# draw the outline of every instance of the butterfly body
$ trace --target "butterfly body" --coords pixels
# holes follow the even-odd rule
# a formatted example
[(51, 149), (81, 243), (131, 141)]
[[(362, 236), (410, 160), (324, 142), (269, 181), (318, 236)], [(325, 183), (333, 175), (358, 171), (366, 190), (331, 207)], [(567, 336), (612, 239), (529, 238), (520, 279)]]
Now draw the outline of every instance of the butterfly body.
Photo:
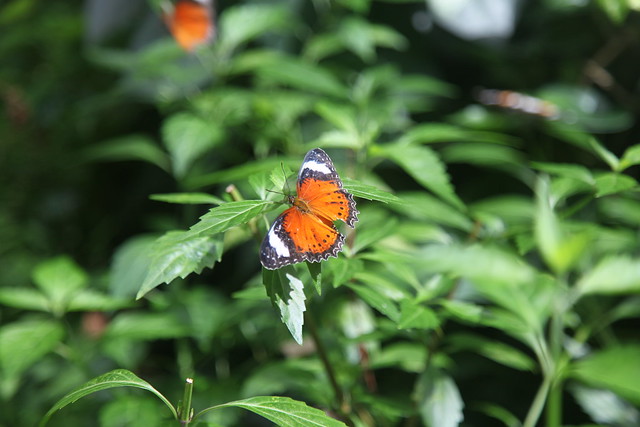
[(319, 262), (331, 256), (335, 257), (342, 248), (344, 237), (333, 225), (333, 221), (342, 220), (353, 229), (358, 213), (352, 195), (345, 190), (329, 156), (322, 149), (316, 148), (307, 153), (298, 174), (297, 195), (288, 197), (288, 203), (292, 206), (277, 217), (262, 243), (260, 256), (263, 266), (268, 269), (276, 269), (288, 265), (304, 261)]

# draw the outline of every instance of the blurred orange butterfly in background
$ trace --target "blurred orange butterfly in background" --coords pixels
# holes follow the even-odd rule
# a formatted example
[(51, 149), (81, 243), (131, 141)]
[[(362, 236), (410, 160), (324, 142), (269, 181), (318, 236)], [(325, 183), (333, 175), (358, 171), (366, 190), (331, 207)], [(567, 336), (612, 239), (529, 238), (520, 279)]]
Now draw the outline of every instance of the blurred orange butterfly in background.
[(193, 51), (196, 47), (210, 42), (215, 36), (214, 8), (211, 0), (179, 0), (171, 7), (170, 5), (164, 13), (164, 18), (165, 22), (176, 41), (183, 49), (189, 52)]
[(331, 256), (335, 257), (342, 248), (344, 237), (334, 226), (333, 221), (343, 220), (352, 229), (358, 220), (356, 205), (352, 195), (342, 187), (342, 183), (329, 156), (320, 148), (310, 150), (306, 155), (298, 173), (297, 188), (297, 196), (288, 196), (288, 203), (292, 206), (277, 217), (261, 244), (260, 259), (263, 266), (272, 270), (303, 261), (319, 262)]

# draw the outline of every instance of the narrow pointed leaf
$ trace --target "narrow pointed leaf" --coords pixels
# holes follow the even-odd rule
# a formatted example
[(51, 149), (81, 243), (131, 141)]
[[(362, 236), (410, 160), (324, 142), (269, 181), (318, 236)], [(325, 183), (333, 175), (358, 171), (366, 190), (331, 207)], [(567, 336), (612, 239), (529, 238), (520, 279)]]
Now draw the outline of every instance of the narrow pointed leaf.
[(97, 377), (89, 381), (61, 399), (50, 409), (42, 419), (40, 423), (40, 427), (44, 426), (52, 415), (57, 411), (87, 395), (103, 390), (118, 387), (131, 387), (143, 389), (149, 391), (154, 394), (165, 403), (172, 413), (173, 417), (177, 419), (177, 414), (175, 409), (171, 403), (158, 391), (148, 383), (127, 370), (122, 369), (118, 369)]
[(224, 232), (230, 228), (247, 222), (264, 211), (266, 206), (273, 205), (273, 202), (260, 200), (246, 200), (226, 203), (220, 206), (212, 208), (211, 210), (200, 218), (200, 221), (190, 228), (190, 233), (196, 235), (206, 233), (210, 235)]
[(401, 199), (394, 195), (386, 191), (378, 189), (377, 187), (361, 183), (361, 182), (349, 179), (343, 179), (344, 188), (356, 197), (363, 198), (369, 200), (377, 201), (385, 203), (393, 203), (400, 204), (404, 202)]
[(582, 294), (617, 294), (640, 293), (640, 260), (621, 255), (604, 259), (599, 263), (590, 271), (584, 275), (578, 283), (578, 288)]

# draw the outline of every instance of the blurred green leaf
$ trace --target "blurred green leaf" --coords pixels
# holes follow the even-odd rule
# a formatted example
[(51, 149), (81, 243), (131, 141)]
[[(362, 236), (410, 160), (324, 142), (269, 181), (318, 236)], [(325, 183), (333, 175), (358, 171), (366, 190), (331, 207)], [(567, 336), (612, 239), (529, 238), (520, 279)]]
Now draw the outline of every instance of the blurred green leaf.
[(638, 186), (637, 181), (629, 176), (611, 172), (609, 173), (600, 173), (595, 176), (596, 197), (600, 197), (621, 192), (632, 189)]
[(111, 294), (117, 297), (133, 296), (138, 292), (148, 273), (151, 263), (151, 251), (154, 243), (159, 237), (155, 235), (139, 235), (126, 241), (116, 249), (112, 259), (110, 271), (109, 289)]
[(444, 165), (435, 152), (428, 147), (407, 145), (392, 144), (382, 147), (381, 154), (393, 161), (402, 168), (420, 184), (457, 208), (461, 210), (465, 209), (464, 204), (455, 193)]
[(55, 404), (45, 415), (41, 420), (39, 426), (43, 427), (54, 413), (81, 398), (96, 392), (117, 387), (132, 387), (146, 390), (156, 395), (171, 411), (175, 419), (177, 419), (177, 412), (170, 402), (158, 391), (145, 381), (141, 379), (131, 372), (123, 369), (118, 369), (99, 376), (93, 379), (66, 395)]
[(27, 310), (50, 311), (49, 301), (45, 295), (37, 290), (28, 288), (14, 287), (7, 287), (5, 288), (0, 288), (0, 303), (7, 306)]
[(365, 282), (365, 285), (363, 285), (348, 283), (349, 288), (353, 289), (358, 296), (363, 300), (381, 313), (385, 315), (395, 322), (398, 322), (400, 318), (400, 311), (394, 301), (385, 293), (385, 289), (376, 286), (370, 282)]
[(41, 359), (59, 345), (65, 334), (63, 327), (58, 322), (42, 319), (22, 320), (5, 324), (0, 329), (0, 368), (4, 378), (18, 377), (32, 365)]
[(400, 305), (400, 316), (398, 322), (398, 328), (403, 329), (413, 329), (411, 328), (427, 330), (437, 328), (440, 324), (439, 318), (436, 315), (432, 310), (418, 303), (408, 300), (403, 300)]
[(600, 388), (605, 388), (636, 404), (640, 404), (640, 364), (637, 363), (640, 358), (640, 346), (631, 344), (620, 346), (613, 346), (605, 348), (575, 362), (570, 371), (570, 376), (589, 385)]
[(70, 258), (65, 256), (53, 258), (38, 265), (33, 272), (33, 279), (36, 285), (46, 294), (50, 301), (51, 310), (57, 315), (61, 315), (66, 310), (66, 306), (71, 298), (81, 289), (87, 286), (88, 278), (87, 274)]
[(462, 213), (449, 205), (434, 197), (425, 192), (408, 192), (400, 195), (403, 204), (392, 205), (391, 208), (404, 216), (456, 228), (463, 231), (468, 232), (472, 231), (473, 224), (471, 220)]
[(415, 342), (402, 341), (386, 345), (378, 352), (373, 354), (371, 360), (371, 368), (378, 369), (388, 367), (392, 367), (401, 369), (407, 372), (418, 373), (422, 372), (425, 366), (425, 362), (427, 358), (425, 346)]
[(205, 193), (168, 193), (164, 194), (154, 194), (150, 195), (150, 199), (169, 203), (180, 204), (211, 204), (218, 205), (226, 202), (225, 201), (215, 196)]
[(551, 174), (572, 178), (590, 185), (595, 185), (595, 180), (590, 170), (583, 166), (576, 164), (550, 163), (542, 162), (534, 162), (530, 165), (536, 169)]
[(439, 370), (432, 367), (430, 367), (421, 374), (416, 387), (415, 398), (418, 405), (418, 410), (425, 425), (431, 427), (457, 427), (464, 419), (463, 411), (464, 405), (457, 386), (451, 378)]
[(637, 424), (640, 419), (640, 411), (627, 402), (608, 390), (597, 389), (575, 385), (570, 388), (571, 393), (584, 412), (588, 414), (595, 422), (605, 425), (623, 426), (627, 425), (631, 426)]
[(206, 236), (199, 236), (187, 231), (169, 231), (159, 238), (152, 244), (146, 257), (150, 260), (148, 272), (137, 294), (137, 300), (162, 283), (169, 283), (177, 277), (184, 278), (191, 273), (199, 273), (206, 267), (212, 268), (214, 263), (220, 259), (222, 252), (222, 241), (219, 236), (212, 235)]
[(320, 426), (334, 427), (345, 426), (345, 424), (327, 415), (321, 410), (307, 406), (304, 402), (300, 402), (287, 397), (269, 396), (263, 397), (259, 396), (227, 403), (206, 409), (195, 415), (198, 417), (205, 412), (215, 409), (227, 407), (239, 407), (255, 413), (271, 421), (280, 426), (291, 426), (314, 427)]
[(501, 364), (518, 370), (529, 371), (533, 371), (536, 365), (533, 359), (514, 347), (501, 342), (487, 339), (480, 336), (464, 333), (459, 333), (448, 337), (447, 343), (456, 351), (464, 350), (469, 351), (475, 354), (479, 354)]
[(583, 294), (617, 294), (640, 293), (640, 260), (623, 255), (619, 255), (606, 258), (598, 263), (593, 269), (589, 271), (578, 281), (577, 286), (578, 290)]
[(640, 144), (636, 144), (626, 149), (621, 158), (617, 171), (621, 172), (630, 167), (636, 165), (640, 164)]
[(164, 143), (170, 153), (175, 176), (179, 178), (184, 176), (194, 161), (221, 142), (224, 137), (224, 131), (217, 122), (205, 120), (195, 115), (183, 112), (175, 114), (166, 119), (161, 130)]
[(118, 298), (103, 294), (94, 290), (84, 289), (73, 295), (68, 304), (67, 311), (110, 311), (125, 308), (132, 305), (132, 301), (130, 299)]
[(619, 25), (623, 23), (629, 12), (629, 5), (626, 0), (598, 0), (597, 2), (600, 7), (608, 16), (610, 20)]
[(109, 325), (106, 334), (106, 338), (111, 339), (122, 339), (144, 341), (148, 341), (160, 339), (168, 339), (188, 336), (189, 331), (187, 325), (181, 320), (171, 313), (124, 312), (117, 315)]
[(217, 42), (217, 48), (223, 52), (230, 52), (236, 49), (242, 44), (246, 43), (266, 33), (273, 31), (281, 32), (292, 27), (292, 18), (289, 10), (285, 5), (269, 4), (251, 4), (237, 6), (227, 9), (221, 16), (219, 22), (219, 38)]
[(116, 395), (113, 400), (106, 403), (101, 409), (99, 415), (99, 425), (102, 427), (116, 427), (127, 426), (132, 427), (141, 426), (160, 426), (167, 423), (167, 418), (165, 414), (158, 410), (158, 404), (150, 397), (146, 395), (140, 395), (128, 394), (126, 395)]
[(132, 135), (103, 142), (87, 149), (85, 153), (85, 158), (90, 161), (117, 161), (140, 160), (153, 164), (165, 171), (169, 171), (170, 167), (170, 162), (168, 157), (151, 138), (141, 135)]

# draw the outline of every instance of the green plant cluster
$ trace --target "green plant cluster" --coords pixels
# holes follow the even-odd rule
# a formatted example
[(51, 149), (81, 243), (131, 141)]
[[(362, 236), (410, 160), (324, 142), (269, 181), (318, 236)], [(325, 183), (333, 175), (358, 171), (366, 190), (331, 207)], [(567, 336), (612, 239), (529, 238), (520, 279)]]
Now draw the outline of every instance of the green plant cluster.
[[(20, 425), (215, 425), (356, 426), (631, 426), (640, 424), (640, 206), (638, 116), (640, 110), (638, 4), (631, 0), (520, 2), (515, 32), (501, 38), (474, 39), (443, 16), (446, 2), (401, 0), (217, 1), (216, 41), (188, 55), (163, 31), (137, 45), (145, 18), (160, 25), (157, 1), (105, 6), (97, 16), (90, 3), (83, 14), (78, 3), (16, 0), (0, 7), (0, 95), (5, 112), (0, 123), (0, 427)], [(339, 256), (320, 263), (302, 263), (272, 271), (260, 268), (259, 244), (295, 184), (295, 174), (306, 151), (320, 146), (329, 153), (361, 213)], [(556, 108), (554, 117), (526, 113), (527, 109), (483, 104), (477, 94), (485, 88), (525, 92)], [(94, 36), (111, 21), (110, 38)]]

